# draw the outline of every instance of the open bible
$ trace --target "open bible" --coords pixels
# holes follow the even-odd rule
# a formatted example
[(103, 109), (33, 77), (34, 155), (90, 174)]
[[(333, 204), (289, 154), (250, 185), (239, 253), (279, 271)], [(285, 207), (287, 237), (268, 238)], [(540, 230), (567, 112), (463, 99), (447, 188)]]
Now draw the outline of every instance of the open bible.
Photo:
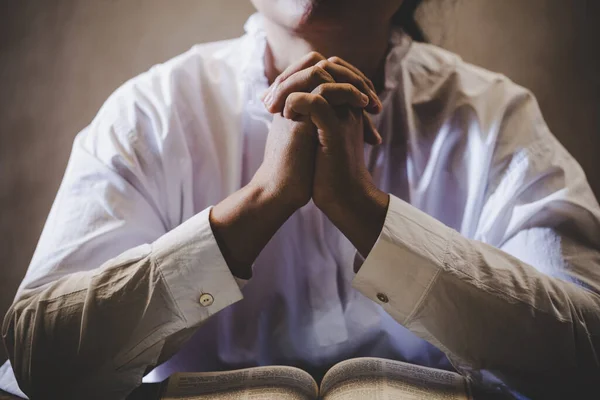
[(247, 400), (255, 399), (277, 400), (354, 400), (371, 399), (392, 400), (417, 399), (462, 400), (471, 398), (467, 382), (460, 374), (379, 358), (357, 358), (341, 362), (333, 366), (323, 377), (320, 387), (308, 373), (298, 368), (283, 366), (258, 367), (224, 372), (186, 373), (175, 373), (169, 379), (161, 399), (166, 400)]

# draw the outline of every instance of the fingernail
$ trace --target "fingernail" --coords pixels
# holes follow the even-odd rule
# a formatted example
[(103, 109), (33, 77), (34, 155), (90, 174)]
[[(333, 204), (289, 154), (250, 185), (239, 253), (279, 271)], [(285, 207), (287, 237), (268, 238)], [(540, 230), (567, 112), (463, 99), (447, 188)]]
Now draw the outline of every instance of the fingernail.
[(267, 96), (263, 99), (264, 104), (268, 107), (271, 105), (272, 99), (272, 91), (270, 91)]
[(369, 89), (369, 93), (371, 97), (373, 100), (373, 106), (378, 107), (376, 108), (381, 108), (381, 106), (382, 106), (378, 96), (377, 95), (373, 90)]
[(362, 93), (361, 94), (361, 99), (362, 105), (364, 105), (365, 106), (369, 104), (369, 97), (366, 95)]

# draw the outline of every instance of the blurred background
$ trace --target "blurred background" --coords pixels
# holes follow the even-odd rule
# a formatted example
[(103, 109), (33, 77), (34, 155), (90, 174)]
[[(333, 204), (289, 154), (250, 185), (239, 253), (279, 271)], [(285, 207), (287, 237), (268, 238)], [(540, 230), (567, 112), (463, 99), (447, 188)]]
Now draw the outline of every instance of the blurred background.
[[(107, 96), (126, 80), (186, 50), (196, 43), (235, 37), (243, 33), (243, 23), (254, 10), (248, 0), (1, 0), (0, 8), (0, 316), (4, 315), (26, 270), (65, 169), (74, 136), (89, 123)], [(416, 14), (429, 41), (459, 54), (468, 61), (504, 74), (535, 92), (551, 130), (582, 165), (598, 198), (600, 191), (600, 0), (426, 0)], [(0, 345), (0, 363), (6, 359), (4, 348)]]

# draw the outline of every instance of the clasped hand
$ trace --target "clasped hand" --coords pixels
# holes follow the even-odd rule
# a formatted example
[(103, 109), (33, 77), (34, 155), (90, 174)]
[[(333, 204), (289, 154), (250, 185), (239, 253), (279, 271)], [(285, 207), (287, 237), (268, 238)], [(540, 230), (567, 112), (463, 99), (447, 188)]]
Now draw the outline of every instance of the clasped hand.
[(318, 53), (313, 52), (285, 70), (264, 93), (263, 100), (268, 111), (275, 114), (267, 140), (264, 160), (252, 182), (269, 190), (295, 209), (302, 207), (312, 198), (314, 202), (355, 244), (362, 253), (369, 251), (373, 241), (372, 234), (367, 241), (361, 240), (362, 235), (354, 230), (368, 229), (369, 219), (375, 222), (373, 229), (380, 229), (389, 197), (377, 189), (366, 167), (364, 157), (364, 142), (375, 145), (381, 144), (381, 137), (371, 122), (368, 114), (381, 112), (382, 106), (371, 81), (352, 65), (336, 57), (326, 59)]
[(221, 201), (210, 210), (209, 219), (215, 239), (228, 266), (234, 276), (247, 279), (252, 276), (252, 264), (269, 240), (289, 217), (312, 198), (317, 206), (354, 245), (363, 256), (368, 256), (382, 229), (387, 211), (389, 196), (376, 188), (364, 163), (364, 143), (379, 144), (382, 139), (371, 123), (367, 112), (380, 112), (382, 107), (372, 84), (358, 69), (338, 58), (325, 59), (317, 53), (311, 53), (281, 74), (265, 94), (264, 101), (268, 110), (275, 114), (267, 139), (263, 161), (250, 183)]

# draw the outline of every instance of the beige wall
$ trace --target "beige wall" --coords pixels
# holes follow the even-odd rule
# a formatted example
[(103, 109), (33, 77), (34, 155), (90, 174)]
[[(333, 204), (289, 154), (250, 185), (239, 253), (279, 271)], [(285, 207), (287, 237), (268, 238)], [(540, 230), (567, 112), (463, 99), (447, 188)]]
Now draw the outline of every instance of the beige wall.
[[(119, 84), (138, 73), (189, 48), (193, 43), (237, 36), (242, 32), (242, 23), (253, 10), (247, 0), (115, 0), (109, 1), (43, 0), (3, 0), (0, 5), (0, 255), (0, 314), (4, 314), (25, 271), (64, 170), (74, 135), (88, 123), (104, 100)], [(600, 165), (597, 154), (600, 149), (600, 84), (599, 45), (600, 31), (594, 21), (600, 21), (600, 2), (593, 0), (430, 0), (421, 10), (420, 16), (433, 41), (461, 54), (467, 60), (504, 73), (535, 92), (552, 130), (580, 161), (595, 184), (596, 193), (600, 193)], [(5, 358), (1, 350), (0, 361)]]
[(595, 190), (596, 196), (600, 196), (600, 162), (598, 154), (600, 150), (600, 1), (594, 0), (432, 0), (419, 10), (419, 15), (433, 42), (459, 54), (468, 61), (505, 74), (518, 83), (531, 89), (537, 97), (547, 122), (554, 133), (583, 166)]
[[(74, 136), (87, 125), (107, 96), (123, 82), (157, 63), (168, 59), (186, 50), (195, 43), (234, 37), (243, 33), (243, 24), (253, 8), (247, 0), (4, 0), (0, 4), (0, 255), (0, 315), (4, 315), (25, 272), (64, 171)], [(0, 362), (5, 359), (4, 347), (0, 345)]]

